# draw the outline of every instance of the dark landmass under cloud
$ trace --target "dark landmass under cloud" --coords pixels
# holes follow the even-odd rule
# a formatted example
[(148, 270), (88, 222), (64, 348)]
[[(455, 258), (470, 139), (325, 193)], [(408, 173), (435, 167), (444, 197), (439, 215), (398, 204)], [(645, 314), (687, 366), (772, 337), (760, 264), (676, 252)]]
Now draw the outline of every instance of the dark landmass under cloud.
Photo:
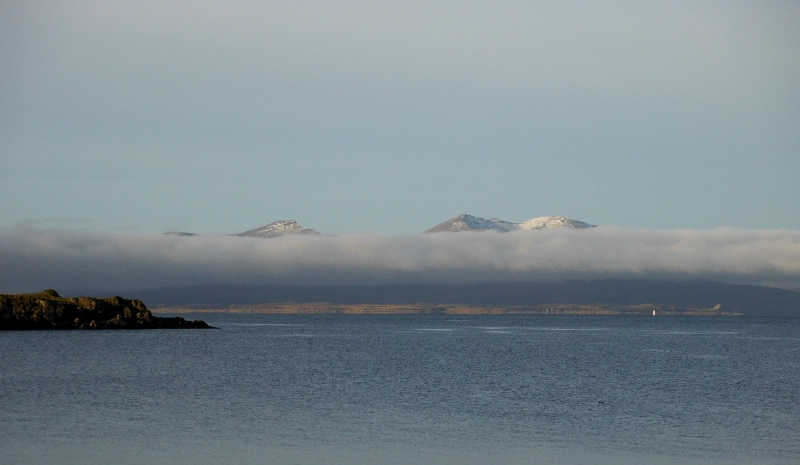
[(605, 280), (578, 280), (550, 283), (515, 282), (467, 284), (413, 284), (370, 286), (327, 286), (313, 287), (291, 286), (199, 286), (142, 291), (136, 294), (151, 305), (184, 306), (201, 306), (252, 305), (283, 302), (327, 302), (333, 304), (459, 304), (477, 306), (518, 306), (562, 303), (585, 305), (630, 305), (649, 304), (687, 308), (709, 309), (719, 304), (725, 312), (741, 313), (748, 316), (800, 316), (800, 292), (752, 285), (736, 285), (705, 281)]

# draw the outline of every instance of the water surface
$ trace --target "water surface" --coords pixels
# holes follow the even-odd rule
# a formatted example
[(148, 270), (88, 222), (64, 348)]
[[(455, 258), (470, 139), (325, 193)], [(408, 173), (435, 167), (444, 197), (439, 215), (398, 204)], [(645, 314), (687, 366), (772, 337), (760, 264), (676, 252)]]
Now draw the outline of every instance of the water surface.
[(220, 330), (0, 332), (0, 463), (116, 464), (551, 464), (690, 463), (703, 464), (800, 464), (800, 323), (797, 319), (640, 317), (522, 316), (238, 315), (199, 315)]

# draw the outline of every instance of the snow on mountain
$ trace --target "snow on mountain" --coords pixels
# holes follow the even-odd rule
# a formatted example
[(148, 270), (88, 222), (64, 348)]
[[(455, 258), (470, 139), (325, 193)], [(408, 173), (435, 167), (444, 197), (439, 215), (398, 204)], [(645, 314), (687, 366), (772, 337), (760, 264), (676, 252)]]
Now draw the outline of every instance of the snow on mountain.
[(314, 235), (320, 235), (320, 233), (312, 229), (304, 228), (294, 220), (289, 219), (287, 220), (281, 220), (247, 231), (235, 234), (232, 236), (271, 238), (291, 234)]
[[(423, 233), (446, 232), (475, 231), (493, 230), (500, 232), (507, 232), (515, 230), (554, 229), (578, 229), (589, 228), (594, 226), (583, 222), (558, 216), (540, 217), (517, 223), (494, 218), (488, 219), (466, 214), (462, 214), (428, 229)], [(310, 235), (321, 235), (316, 231), (302, 226), (292, 219), (288, 219), (275, 222), (246, 231), (230, 235), (232, 236), (270, 238), (291, 234)], [(197, 234), (180, 231), (174, 231), (161, 234), (175, 236), (194, 236)]]
[(518, 229), (528, 230), (529, 229), (582, 229), (594, 227), (595, 226), (583, 222), (559, 216), (547, 216), (545, 217), (539, 217), (518, 223)]
[(494, 218), (487, 219), (466, 214), (465, 213), (437, 225), (422, 233), (473, 231), (477, 231), (492, 230), (502, 232), (506, 232), (514, 230), (555, 229), (582, 229), (594, 226), (583, 222), (558, 216), (539, 217), (518, 223), (510, 222)]
[(496, 219), (487, 219), (466, 214), (462, 214), (424, 231), (424, 233), (445, 232), (476, 231), (474, 230), (493, 230), (503, 232), (507, 232), (516, 228), (516, 224)]

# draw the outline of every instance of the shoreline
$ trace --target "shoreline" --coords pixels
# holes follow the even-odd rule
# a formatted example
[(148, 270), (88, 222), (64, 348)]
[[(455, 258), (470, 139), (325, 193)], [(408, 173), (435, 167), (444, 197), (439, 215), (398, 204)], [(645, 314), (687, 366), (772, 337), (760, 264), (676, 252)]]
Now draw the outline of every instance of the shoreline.
[(727, 312), (718, 307), (712, 308), (688, 308), (647, 304), (623, 306), (564, 304), (491, 306), (454, 304), (399, 304), (395, 305), (385, 304), (336, 304), (324, 302), (288, 302), (256, 305), (240, 305), (218, 306), (203, 305), (193, 306), (157, 306), (151, 307), (154, 312), (169, 314), (200, 313), (269, 314), (280, 314), (284, 315), (299, 314), (305, 315), (326, 314), (370, 315), (532, 315), (601, 315), (606, 316), (623, 315), (652, 316), (655, 309), (656, 316), (744, 316), (743, 312)]

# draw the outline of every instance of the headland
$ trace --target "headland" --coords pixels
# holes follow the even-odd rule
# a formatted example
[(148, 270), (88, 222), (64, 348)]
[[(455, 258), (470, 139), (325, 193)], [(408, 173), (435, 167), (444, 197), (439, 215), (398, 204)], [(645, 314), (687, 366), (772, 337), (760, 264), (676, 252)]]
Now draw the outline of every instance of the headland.
[(120, 297), (103, 298), (85, 297), (67, 298), (61, 297), (55, 290), (49, 289), (38, 293), (28, 294), (0, 294), (0, 330), (53, 330), (86, 329), (201, 329), (212, 328), (202, 320), (190, 321), (180, 317), (158, 317), (153, 315), (141, 301), (127, 299)]

